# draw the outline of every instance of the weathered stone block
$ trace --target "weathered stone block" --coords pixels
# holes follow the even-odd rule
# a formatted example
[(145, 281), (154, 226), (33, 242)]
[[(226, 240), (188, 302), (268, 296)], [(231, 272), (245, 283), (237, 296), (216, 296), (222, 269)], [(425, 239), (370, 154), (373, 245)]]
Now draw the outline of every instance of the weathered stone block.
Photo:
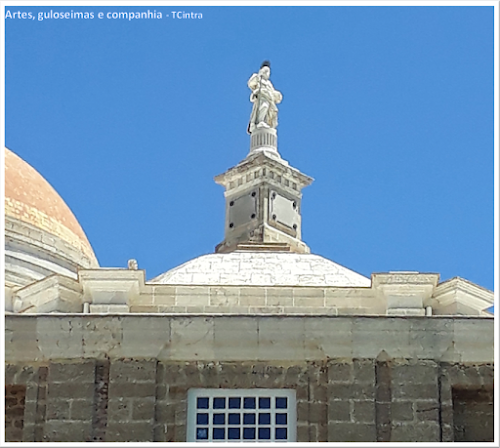
[(156, 360), (116, 360), (111, 363), (110, 367), (109, 380), (116, 383), (121, 382), (127, 383), (138, 382), (156, 382)]
[(170, 319), (162, 318), (147, 316), (135, 317), (137, 316), (122, 316), (122, 336), (120, 357), (126, 357), (131, 358), (135, 357), (143, 359), (146, 358), (154, 358), (161, 357), (162, 352), (169, 342), (170, 336)]
[(171, 320), (171, 344), (168, 352), (165, 352), (167, 359), (176, 360), (210, 360), (214, 359), (214, 317), (197, 318), (191, 317), (178, 318)]
[(47, 412), (46, 416), (47, 420), (69, 420), (69, 406), (70, 402), (67, 400), (49, 400), (47, 403)]
[(349, 422), (343, 423), (333, 422), (328, 423), (328, 442), (376, 442), (376, 430), (374, 424), (351, 423)]
[(352, 358), (352, 323), (349, 319), (328, 317), (308, 316), (304, 318), (304, 337), (305, 357), (308, 360), (331, 358)]
[(33, 359), (40, 359), (40, 351), (44, 360), (61, 359), (83, 358), (83, 343), (82, 345), (83, 332), (82, 321), (80, 317), (75, 317), (63, 319), (50, 316), (43, 319), (37, 319), (37, 332), (36, 339), (38, 343), (39, 354)]
[(353, 365), (353, 372), (354, 382), (358, 383), (375, 384), (375, 365), (373, 361), (369, 360), (354, 360)]
[(492, 365), (486, 364), (488, 365), (481, 365), (477, 367), (479, 375), (481, 379), (484, 386), (488, 388), (492, 388), (494, 383), (494, 369)]
[(95, 377), (95, 361), (87, 361), (75, 363), (50, 363), (48, 367), (49, 370), (48, 375), (48, 380), (51, 382), (58, 382), (62, 383), (67, 382), (72, 382), (81, 384), (86, 383), (94, 383)]
[(131, 305), (129, 308), (129, 313), (145, 314), (152, 313), (157, 313), (161, 312), (160, 310), (160, 306), (148, 305)]
[(175, 421), (175, 407), (172, 403), (165, 401), (156, 402), (155, 411), (155, 420), (158, 422), (163, 422), (168, 425), (173, 425)]
[(407, 382), (407, 383), (398, 385), (396, 388), (393, 383), (392, 393), (392, 397), (396, 399), (436, 399), (438, 396), (438, 386), (437, 382), (433, 384), (431, 383), (421, 384), (414, 382)]
[(296, 396), (297, 400), (308, 400), (309, 396), (309, 390), (308, 386), (300, 386), (300, 385), (296, 387)]
[(297, 421), (300, 422), (309, 422), (309, 402), (300, 400), (298, 401), (297, 402)]
[[(248, 306), (257, 307), (261, 307), (266, 305), (266, 298), (264, 290), (260, 296), (256, 291), (255, 295), (246, 294), (246, 295), (241, 294), (239, 300), (239, 302), (240, 306), (250, 307)], [(259, 288), (261, 289), (263, 290), (263, 288)]]
[(429, 361), (421, 361), (417, 363), (393, 365), (392, 368), (392, 378), (394, 383), (401, 384), (405, 384), (411, 381), (420, 383), (421, 384), (432, 383), (432, 384), (437, 382), (438, 369), (436, 363)]
[(309, 403), (309, 423), (316, 423), (320, 424), (327, 421), (327, 407), (326, 403), (314, 402)]
[(393, 421), (409, 421), (413, 420), (414, 416), (413, 409), (413, 401), (394, 401), (391, 405), (391, 414)]
[(93, 397), (94, 393), (94, 383), (86, 383), (78, 384), (76, 388), (75, 383), (69, 382), (64, 383), (49, 383), (48, 388), (47, 394), (49, 399), (57, 399), (62, 398), (66, 399), (73, 398), (84, 398), (88, 399)]
[(286, 368), (286, 371), (284, 381), (284, 386), (288, 387), (297, 385), (304, 374), (306, 366), (297, 365), (293, 365)]
[(311, 383), (310, 386), (310, 392), (311, 400), (319, 402), (326, 402), (328, 394), (327, 391), (327, 386), (326, 382), (324, 383)]
[(410, 326), (409, 320), (393, 317), (386, 317), (383, 319), (364, 317), (352, 318), (352, 358), (371, 359), (376, 358), (379, 353), (382, 346), (391, 358), (405, 358), (410, 349), (410, 340), (409, 336)]
[[(121, 356), (123, 333), (123, 317), (113, 316), (99, 316), (86, 314), (81, 317), (82, 333), (84, 338), (80, 335), (79, 341), (84, 357), (102, 359), (106, 357)], [(71, 354), (68, 358), (76, 358), (75, 354)]]
[(283, 290), (279, 289), (269, 288), (268, 287), (267, 292), (266, 306), (293, 306), (293, 295), (292, 288), (283, 288)]
[(371, 423), (375, 422), (375, 402), (367, 400), (368, 401), (359, 401), (353, 400), (353, 412), (354, 422), (360, 422)]
[(324, 307), (324, 297), (316, 297), (298, 296), (294, 293), (293, 304), (296, 307), (311, 307), (320, 308)]
[(155, 397), (144, 399), (137, 399), (133, 400), (132, 412), (132, 416), (133, 420), (153, 420), (155, 413)]
[[(157, 286), (153, 287), (153, 295), (152, 293), (153, 300), (154, 305), (175, 305), (175, 296), (176, 298), (175, 290), (175, 286), (161, 285), (163, 286)], [(143, 303), (145, 302), (140, 302)]]
[(48, 420), (44, 426), (44, 431), (43, 440), (53, 442), (81, 442), (90, 441), (91, 425), (86, 422), (54, 420)]
[(305, 424), (299, 425), (298, 423), (296, 430), (296, 438), (297, 442), (310, 442), (309, 429), (309, 425), (303, 425)]
[(210, 287), (209, 290), (210, 297), (209, 304), (212, 306), (235, 306), (239, 305), (239, 288), (231, 287)]
[(71, 400), (70, 411), (70, 419), (73, 420), (91, 421), (93, 412), (93, 401), (89, 400)]
[(223, 317), (214, 321), (214, 358), (220, 361), (235, 361), (240, 359), (257, 358), (258, 352), (258, 321), (253, 317), (242, 317), (238, 316), (237, 318)]
[(112, 397), (154, 397), (156, 388), (154, 383), (123, 383), (110, 383), (109, 390), (109, 396)]
[(337, 382), (335, 383), (343, 382), (348, 383), (352, 382), (353, 378), (353, 363), (342, 363), (330, 362), (328, 365), (328, 382), (330, 383)]
[[(462, 362), (467, 363), (476, 363), (493, 362), (493, 352), (492, 335), (494, 331), (494, 319), (458, 319), (454, 321), (454, 347), (456, 354), (456, 358)], [(474, 337), (470, 337), (473, 333)]]
[(125, 399), (121, 397), (115, 398), (110, 398), (108, 402), (108, 421), (111, 422), (130, 421), (132, 418), (132, 413), (133, 403), (131, 399)]
[(20, 369), (20, 367), (16, 365), (12, 364), (6, 364), (5, 369), (5, 377), (4, 377), (6, 386), (7, 385), (12, 384), (22, 384), (18, 382), (17, 383), (16, 378), (17, 374)]
[(328, 404), (328, 420), (331, 421), (345, 421), (343, 422), (351, 421), (351, 405), (349, 401), (345, 400), (330, 400)]
[(187, 420), (187, 411), (186, 406), (178, 406), (175, 413), (175, 425), (177, 426), (181, 426), (185, 424)]
[(154, 440), (153, 429), (153, 424), (149, 422), (124, 422), (122, 423), (112, 422), (107, 425), (105, 441), (108, 442), (150, 442)]
[(184, 442), (186, 439), (186, 425), (184, 424), (174, 425), (174, 441)]
[(259, 327), (258, 336), (258, 360), (304, 360), (304, 323), (302, 319), (298, 318), (277, 319), (261, 316), (257, 318)]
[(438, 442), (440, 438), (439, 433), (439, 424), (432, 422), (427, 422), (418, 424), (412, 423), (394, 423), (392, 427), (392, 434), (391, 441), (404, 442)]
[(415, 414), (417, 420), (421, 422), (425, 421), (429, 421), (438, 422), (439, 420), (439, 414), (440, 406), (438, 401), (418, 401), (418, 400), (414, 402)]
[(371, 385), (344, 384), (340, 383), (333, 383), (329, 385), (329, 394), (330, 398), (344, 399), (365, 400), (373, 400), (375, 397), (375, 388)]

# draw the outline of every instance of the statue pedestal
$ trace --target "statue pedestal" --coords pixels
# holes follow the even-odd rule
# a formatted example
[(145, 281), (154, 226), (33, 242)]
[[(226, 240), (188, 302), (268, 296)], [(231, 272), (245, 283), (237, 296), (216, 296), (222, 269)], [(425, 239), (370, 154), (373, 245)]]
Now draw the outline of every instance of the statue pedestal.
[(253, 130), (251, 134), (250, 151), (249, 155), (263, 151), (275, 156), (280, 157), (277, 148), (277, 133), (276, 129), (270, 128), (258, 128)]

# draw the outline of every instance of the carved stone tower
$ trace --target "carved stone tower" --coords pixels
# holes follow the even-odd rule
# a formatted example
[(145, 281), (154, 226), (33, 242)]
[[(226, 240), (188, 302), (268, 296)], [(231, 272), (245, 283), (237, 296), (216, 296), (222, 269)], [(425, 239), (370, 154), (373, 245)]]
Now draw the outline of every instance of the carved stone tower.
[[(250, 152), (242, 162), (215, 178), (215, 182), (225, 187), (226, 208), (225, 231), (225, 238), (216, 248), (216, 253), (224, 253), (239, 250), (259, 250), (282, 251), (301, 253), (310, 253), (309, 247), (301, 239), (301, 190), (312, 182), (312, 178), (289, 166), (288, 162), (282, 159), (277, 149), (277, 131), (272, 126), (272, 121), (268, 120), (268, 110), (275, 108), (274, 122), (277, 126), (277, 110), (275, 104), (268, 101), (270, 94), (260, 99), (258, 95), (266, 86), (273, 95), (278, 94), (281, 102), (281, 93), (275, 91), (267, 77), (255, 80), (263, 71), (262, 67), (258, 74), (254, 74), (248, 83), (253, 92), (255, 102), (250, 125)], [(265, 113), (258, 111), (259, 106)]]

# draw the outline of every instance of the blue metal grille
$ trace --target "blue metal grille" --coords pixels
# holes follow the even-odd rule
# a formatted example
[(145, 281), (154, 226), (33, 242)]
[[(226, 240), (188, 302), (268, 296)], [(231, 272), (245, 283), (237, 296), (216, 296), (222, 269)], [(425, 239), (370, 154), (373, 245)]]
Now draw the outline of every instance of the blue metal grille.
[[(248, 390), (195, 389), (189, 392), (193, 395), (190, 401), (188, 428), (188, 441), (246, 441), (250, 442), (267, 441), (294, 441), (295, 435), (295, 392), (290, 390), (255, 389)], [(195, 403), (195, 409), (190, 408)]]

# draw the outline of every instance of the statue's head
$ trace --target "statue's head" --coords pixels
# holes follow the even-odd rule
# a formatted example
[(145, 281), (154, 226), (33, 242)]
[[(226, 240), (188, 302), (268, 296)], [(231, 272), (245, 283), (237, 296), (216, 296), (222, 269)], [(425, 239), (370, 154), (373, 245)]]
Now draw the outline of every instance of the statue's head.
[(265, 79), (269, 79), (270, 75), (270, 62), (266, 60), (261, 65), (261, 69), (260, 67), (259, 74)]

